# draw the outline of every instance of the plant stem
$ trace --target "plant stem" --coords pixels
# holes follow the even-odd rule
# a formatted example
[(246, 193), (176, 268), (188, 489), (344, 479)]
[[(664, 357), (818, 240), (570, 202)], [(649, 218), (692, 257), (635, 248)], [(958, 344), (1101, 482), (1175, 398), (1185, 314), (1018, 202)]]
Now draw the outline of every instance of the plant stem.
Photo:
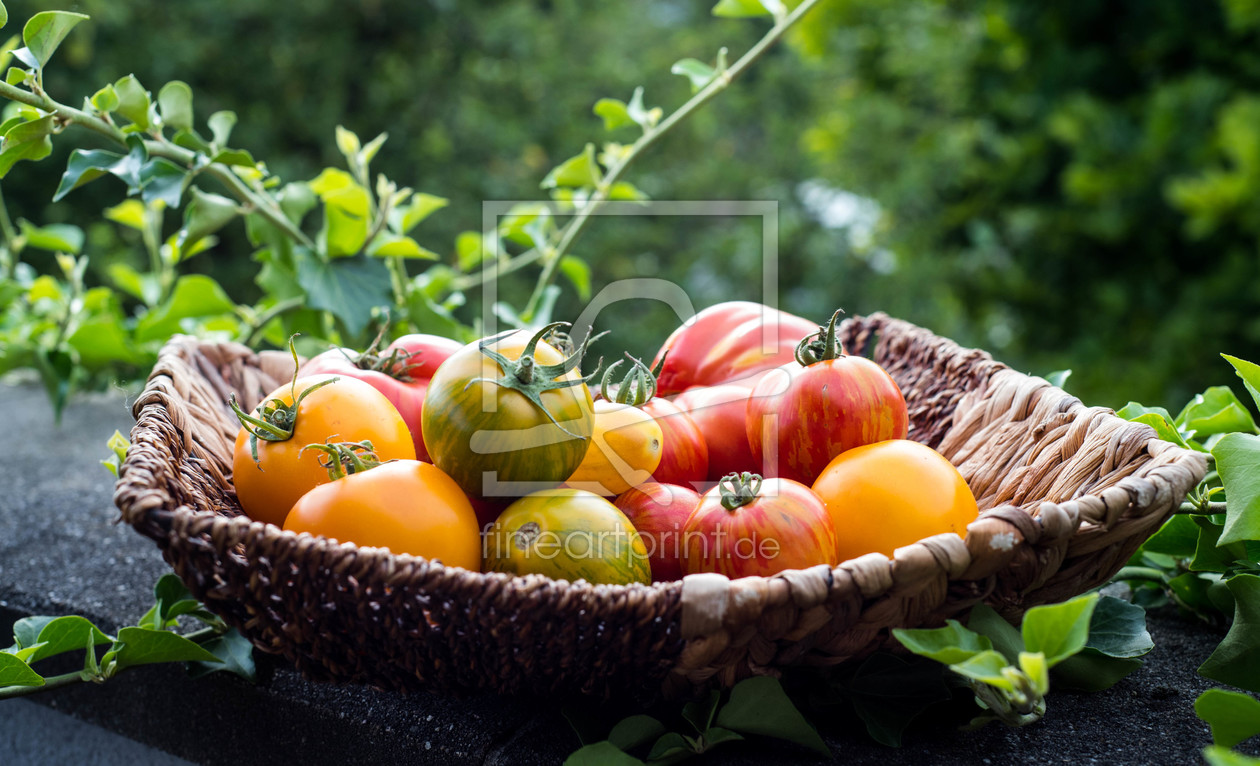
[(502, 266), (497, 265), (455, 283), (455, 289), (467, 289), (546, 257), (544, 267), (522, 316), (529, 321), (537, 309), (547, 286), (551, 283), (560, 262), (597, 210), (607, 201), (613, 187), (636, 158), (687, 117), (725, 90), (821, 0), (805, 0), (771, 28), (768, 33), (730, 67), (719, 73), (689, 100), (658, 124), (647, 129), (620, 160), (610, 168), (578, 213), (562, 230), (558, 244), (549, 253), (535, 247)]
[(20, 257), (22, 247), (17, 247), (17, 233), (13, 226), (2, 192), (0, 195), (0, 234), (4, 239), (4, 260), (3, 265), (4, 269), (3, 278), (7, 280), (13, 279), (16, 273), (16, 266)]
[(1163, 572), (1158, 569), (1149, 567), (1131, 566), (1125, 566), (1111, 579), (1116, 580), (1141, 580), (1154, 582), (1162, 584), (1166, 583), (1168, 578)]
[(14, 686), (0, 687), (0, 699), (17, 697), (29, 695), (85, 681), (84, 672), (81, 670), (45, 678), (45, 683), (38, 686)]
[(255, 317), (249, 326), (249, 330), (242, 342), (246, 345), (252, 347), (256, 341), (257, 337), (271, 320), (287, 312), (305, 305), (307, 299), (303, 296), (297, 296), (279, 302), (270, 308)]
[[(58, 102), (44, 93), (37, 94), (0, 81), (0, 97), (29, 105), (53, 114), (60, 124), (75, 124), (93, 131), (119, 145), (126, 146), (126, 135), (115, 126), (91, 114)], [(316, 245), (287, 218), (274, 200), (253, 190), (227, 166), (220, 163), (210, 163), (202, 170), (218, 180), (241, 202), (256, 210), (296, 242), (314, 250)], [(196, 158), (196, 153), (162, 140), (147, 139), (145, 143), (146, 149), (151, 156), (168, 158), (184, 167), (192, 167)]]
[(1209, 502), (1203, 503), (1185, 502), (1179, 507), (1175, 513), (1180, 514), (1211, 515), (1218, 514), (1222, 514), (1226, 512), (1226, 502)]

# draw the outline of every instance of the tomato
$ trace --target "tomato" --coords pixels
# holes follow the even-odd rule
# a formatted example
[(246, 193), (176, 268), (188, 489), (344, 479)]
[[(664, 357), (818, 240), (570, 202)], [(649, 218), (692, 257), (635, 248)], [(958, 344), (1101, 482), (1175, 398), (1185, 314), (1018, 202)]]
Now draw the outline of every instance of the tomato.
[(718, 304), (702, 310), (671, 334), (657, 354), (652, 367), (659, 365), (658, 392), (659, 396), (671, 396), (695, 386), (708, 386), (746, 377), (760, 371), (778, 367), (793, 360), (795, 348), (799, 341), (817, 329), (817, 325), (809, 320), (753, 302), (733, 301)]
[(485, 534), (485, 570), (519, 575), (539, 574), (556, 579), (604, 584), (651, 583), (651, 571), (644, 543), (630, 521), (609, 500), (588, 491), (571, 488), (537, 491), (512, 503)]
[(707, 478), (709, 463), (709, 452), (703, 433), (691, 417), (672, 401), (655, 396), (640, 408), (653, 417), (660, 426), (663, 434), (663, 448), (659, 465), (652, 474), (653, 480), (664, 484), (673, 484), (694, 487), (699, 486)]
[[(245, 514), (255, 520), (280, 525), (295, 502), (313, 487), (331, 481), (317, 451), (303, 451), (308, 444), (322, 443), (334, 437), (343, 442), (370, 441), (382, 460), (416, 458), (411, 435), (399, 413), (384, 395), (363, 381), (346, 377), (318, 375), (299, 378), (271, 393), (255, 412), (253, 417), (270, 422), (279, 420), (281, 425), (271, 424), (278, 438), (287, 430), (289, 436), (275, 440), (251, 437), (261, 431), (255, 424), (242, 428), (236, 438), (233, 462), (233, 479), (238, 499)], [(269, 405), (279, 408), (271, 417), (264, 416)], [(299, 404), (292, 407), (296, 395)], [(257, 461), (253, 453), (256, 444)]]
[(806, 568), (821, 564), (836, 565), (836, 532), (822, 500), (808, 487), (787, 479), (764, 479), (756, 473), (730, 474), (704, 495), (683, 528), (685, 555), (683, 569), (685, 573), (715, 572), (734, 578), (749, 576), (768, 576), (781, 571)]
[(594, 428), (593, 399), (577, 367), (585, 348), (585, 344), (568, 360), (541, 338), (560, 322), (531, 335), (524, 331), (511, 332), (469, 344), (448, 358), (431, 378), (422, 413), (422, 435), (435, 465), (450, 475), (468, 494), (483, 497), (521, 496), (539, 488), (558, 485), (568, 479), (585, 457)]
[(861, 357), (844, 355), (834, 333), (839, 311), (835, 312), (829, 324), (798, 345), (797, 361), (766, 373), (751, 391), (746, 412), (746, 434), (752, 453), (759, 458), (762, 472), (810, 484), (835, 456), (853, 447), (889, 439), (904, 439), (908, 432), (909, 420), (904, 396), (889, 374), (875, 362)]
[(652, 416), (635, 406), (602, 399), (594, 402), (594, 428), (591, 444), (582, 461), (565, 483), (569, 486), (588, 490), (604, 496), (614, 496), (649, 480), (661, 461), (664, 440), (662, 428)]
[(354, 473), (316, 487), (305, 494), (294, 504), (284, 520), (283, 529), (299, 533), (305, 532), (363, 546), (387, 548), (393, 553), (420, 556), (476, 572), (480, 572), (481, 544), (478, 522), (469, 501), (454, 480), (429, 463), (412, 460), (393, 460), (359, 473)]
[(435, 335), (409, 334), (400, 337), (378, 352), (376, 343), (362, 353), (342, 348), (330, 349), (308, 360), (299, 371), (301, 375), (332, 374), (356, 378), (368, 383), (386, 396), (397, 409), (411, 432), (417, 459), (430, 461), (422, 436), (422, 409), (430, 378), (443, 362), (463, 346), (456, 341)]
[(847, 450), (836, 457), (823, 471), (812, 487), (823, 500), (837, 531), (839, 559), (843, 561), (875, 551), (891, 557), (896, 549), (933, 535), (952, 532), (964, 537), (968, 524), (978, 517), (977, 503), (965, 480), (948, 460), (930, 447), (908, 440), (890, 440)]
[(686, 522), (699, 503), (700, 495), (689, 487), (654, 482), (650, 482), (629, 489), (615, 499), (614, 505), (626, 515), (643, 539), (650, 562), (653, 579), (657, 581), (677, 580), (682, 578), (683, 530)]
[(708, 455), (707, 481), (714, 482), (729, 474), (755, 470), (760, 466), (752, 451), (746, 435), (746, 415), (750, 389), (735, 383), (691, 389), (674, 399), (674, 403), (687, 414), (703, 435)]

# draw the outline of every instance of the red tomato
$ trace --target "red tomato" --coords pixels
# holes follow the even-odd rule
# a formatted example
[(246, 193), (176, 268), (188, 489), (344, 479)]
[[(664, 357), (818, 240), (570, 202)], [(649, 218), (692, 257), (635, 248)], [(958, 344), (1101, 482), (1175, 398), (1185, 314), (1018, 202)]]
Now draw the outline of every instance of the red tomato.
[(754, 470), (759, 467), (759, 462), (754, 456), (747, 439), (745, 422), (750, 389), (742, 385), (726, 384), (691, 389), (676, 398), (673, 402), (688, 415), (704, 437), (708, 454), (707, 481), (716, 482), (727, 474)]
[(728, 474), (719, 484), (704, 495), (684, 526), (685, 557), (683, 563), (684, 573), (715, 572), (733, 578), (749, 576), (768, 576), (781, 571), (838, 563), (834, 525), (822, 501), (810, 488), (790, 480), (773, 478), (764, 480), (758, 474)]
[(658, 380), (658, 393), (661, 397), (676, 394), (695, 386), (708, 386), (742, 378), (763, 370), (773, 369), (793, 360), (795, 348), (799, 341), (816, 330), (818, 325), (808, 320), (753, 302), (734, 301), (717, 304), (702, 310), (671, 334), (657, 354), (652, 366), (662, 365)]
[(678, 580), (682, 578), (683, 530), (686, 522), (699, 503), (701, 495), (687, 487), (663, 483), (649, 482), (628, 490), (615, 499), (614, 504), (630, 519), (645, 544), (654, 581)]
[(691, 417), (672, 401), (657, 397), (644, 404), (641, 409), (653, 417), (660, 426), (663, 433), (663, 448), (660, 463), (652, 475), (655, 482), (695, 487), (706, 480), (708, 474), (709, 452), (703, 433)]
[(334, 348), (317, 355), (301, 366), (300, 375), (320, 374), (324, 373), (356, 378), (368, 383), (386, 396), (399, 412), (411, 433), (417, 458), (424, 461), (430, 460), (422, 435), (421, 423), (423, 404), (431, 377), (441, 363), (463, 346), (456, 341), (435, 335), (409, 334), (395, 340), (379, 353), (374, 346), (361, 353), (348, 349)]
[(766, 373), (755, 386), (747, 403), (746, 436), (753, 454), (759, 458), (762, 472), (810, 485), (834, 457), (847, 449), (889, 439), (905, 439), (909, 423), (904, 396), (889, 374), (876, 363), (861, 357), (844, 355), (835, 336), (835, 325), (841, 312), (836, 312), (828, 326), (800, 343), (795, 362)]
[(928, 446), (910, 440), (890, 440), (854, 448), (841, 453), (823, 471), (812, 487), (826, 505), (837, 532), (839, 558), (842, 562), (874, 551), (891, 557), (896, 549), (933, 535), (952, 532), (964, 537), (968, 524), (977, 518), (979, 511), (973, 495), (962, 476), (946, 458)]

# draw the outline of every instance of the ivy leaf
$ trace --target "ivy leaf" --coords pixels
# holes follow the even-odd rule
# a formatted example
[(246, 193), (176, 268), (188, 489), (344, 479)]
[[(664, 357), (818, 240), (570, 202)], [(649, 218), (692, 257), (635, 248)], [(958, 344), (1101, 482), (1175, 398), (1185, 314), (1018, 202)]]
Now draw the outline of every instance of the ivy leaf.
[(672, 65), (670, 73), (685, 77), (690, 81), (693, 94), (711, 82), (716, 73), (715, 68), (694, 58), (685, 58)]
[(1000, 672), (1008, 666), (1008, 661), (1002, 654), (994, 650), (989, 650), (975, 655), (960, 663), (949, 665), (950, 669), (965, 677), (973, 679), (1007, 691), (1014, 691), (1014, 684)]
[(1087, 644), (1090, 621), (1099, 597), (1097, 593), (1090, 593), (1059, 604), (1038, 606), (1031, 609), (1025, 614), (1021, 628), (1026, 650), (1031, 653), (1040, 652), (1046, 655), (1046, 664), (1050, 667), (1080, 651)]
[(421, 246), (412, 237), (396, 235), (386, 232), (377, 236), (367, 250), (368, 255), (374, 257), (390, 257), (413, 258), (435, 260), (439, 258), (437, 254)]
[(900, 747), (903, 732), (917, 716), (933, 704), (950, 698), (950, 693), (944, 679), (944, 665), (926, 658), (905, 658), (881, 651), (871, 656), (858, 667), (852, 677), (841, 682), (841, 687), (873, 739), (889, 747)]
[(663, 115), (663, 110), (659, 107), (648, 109), (643, 104), (644, 89), (640, 86), (636, 88), (630, 101), (627, 105), (627, 113), (632, 120), (641, 126), (645, 132), (656, 125)]
[(607, 738), (613, 745), (623, 751), (629, 751), (655, 740), (667, 731), (665, 727), (657, 718), (646, 715), (634, 715), (620, 721), (613, 727)]
[(1012, 663), (1016, 662), (1020, 653), (1025, 650), (1024, 641), (1018, 628), (1012, 625), (992, 608), (983, 604), (974, 607), (969, 615), (967, 627), (985, 637), (992, 642), (992, 646)]
[(421, 222), (433, 213), (449, 204), (448, 199), (429, 194), (419, 193), (414, 195), (405, 206), (395, 208), (390, 211), (390, 227), (396, 234), (405, 235), (413, 229)]
[(4, 135), (3, 141), (0, 145), (0, 178), (4, 177), (16, 162), (23, 160), (37, 161), (48, 156), (52, 150), (50, 135), (54, 128), (53, 116), (49, 116), (17, 124), (11, 127)]
[(830, 750), (789, 699), (778, 680), (770, 677), (753, 677), (740, 682), (733, 687), (728, 701), (719, 711), (716, 721), (717, 726), (744, 734), (762, 735), (797, 743), (829, 757)]
[(28, 660), (33, 663), (42, 659), (69, 651), (85, 649), (90, 639), (92, 645), (108, 644), (113, 640), (83, 616), (68, 615), (52, 619), (40, 629), (37, 642), (44, 645)]
[(1188, 567), (1192, 572), (1214, 572), (1223, 573), (1235, 562), (1236, 556), (1228, 550), (1218, 547), (1223, 530), (1223, 526), (1214, 522), (1210, 517), (1194, 517), (1194, 522), (1200, 531), (1193, 558)]
[(1214, 744), (1224, 747), (1232, 747), (1253, 737), (1260, 734), (1260, 701), (1244, 693), (1216, 688), (1203, 692), (1195, 701), (1195, 711), (1198, 717), (1210, 725)]
[(1216, 460), (1216, 466), (1226, 490), (1227, 499), (1225, 524), (1219, 543), (1223, 545), (1250, 540), (1260, 540), (1260, 472), (1255, 468), (1260, 462), (1260, 436), (1241, 433), (1230, 433), (1223, 436), (1212, 448), (1212, 453)]
[(188, 671), (191, 677), (198, 678), (213, 672), (223, 671), (232, 673), (252, 683), (257, 682), (257, 675), (252, 644), (234, 628), (223, 635), (209, 640), (200, 646), (213, 655), (220, 661), (215, 663), (193, 661)]
[(1146, 610), (1121, 598), (1105, 596), (1099, 599), (1090, 621), (1088, 639), (1086, 645), (1110, 657), (1123, 658), (1134, 658), (1146, 655), (1153, 649), (1154, 645), (1146, 625)]
[(1260, 692), (1260, 575), (1246, 574), (1233, 577), (1227, 581), (1226, 586), (1235, 599), (1234, 620), (1226, 636), (1198, 670), (1200, 674), (1207, 678), (1254, 692)]
[(237, 115), (231, 111), (221, 111), (213, 113), (206, 122), (211, 130), (213, 142), (219, 146), (226, 146), (237, 120)]
[(1208, 766), (1260, 766), (1260, 759), (1220, 746), (1213, 745), (1204, 749), (1202, 755)]
[(1129, 402), (1126, 406), (1117, 411), (1118, 416), (1134, 422), (1144, 423), (1155, 429), (1159, 438), (1186, 448), (1190, 448), (1174, 424), (1174, 419), (1166, 409), (1161, 407), (1147, 407), (1135, 402)]
[(1086, 648), (1056, 665), (1051, 672), (1055, 690), (1084, 691), (1091, 692), (1105, 690), (1134, 672), (1143, 665), (1142, 659), (1112, 657), (1090, 647)]
[(119, 631), (117, 640), (121, 647), (111, 652), (120, 668), (159, 663), (197, 661), (215, 663), (220, 662), (216, 656), (198, 644), (178, 634), (168, 631), (137, 627), (125, 627)]
[(893, 629), (892, 634), (902, 645), (915, 654), (926, 657), (951, 666), (988, 651), (992, 651), (992, 644), (989, 638), (966, 628), (957, 621), (950, 619), (945, 627), (930, 629)]
[(182, 330), (181, 324), (183, 320), (235, 313), (236, 305), (226, 294), (216, 281), (206, 275), (190, 274), (179, 278), (166, 302), (156, 309), (144, 315), (137, 324), (135, 331), (135, 340), (139, 343), (166, 339)]
[(391, 305), (389, 273), (382, 261), (362, 256), (326, 262), (299, 250), (303, 255), (298, 262), (297, 281), (307, 294), (310, 308), (326, 310), (341, 320), (352, 337), (359, 335), (371, 320), (374, 307)]
[(193, 95), (190, 87), (184, 82), (176, 80), (169, 82), (163, 86), (158, 95), (158, 108), (164, 124), (174, 129), (192, 130), (193, 125), (193, 110), (192, 103)]
[(1176, 419), (1176, 423), (1190, 439), (1200, 440), (1213, 434), (1235, 432), (1255, 433), (1257, 428), (1249, 413), (1230, 388), (1223, 386), (1212, 387), (1197, 395), (1189, 402)]
[(603, 741), (586, 745), (570, 755), (564, 762), (564, 766), (643, 766), (643, 762), (627, 754), (608, 741)]
[(1230, 355), (1222, 354), (1225, 359), (1233, 366), (1258, 407), (1260, 407), (1260, 365)]
[(694, 752), (694, 749), (684, 736), (676, 732), (668, 732), (659, 738), (649, 752), (648, 759), (649, 763), (658, 763), (662, 762), (671, 763)]
[(79, 364), (88, 369), (97, 369), (121, 362), (126, 363), (137, 363), (140, 358), (133, 347), (120, 312), (110, 312), (105, 314), (87, 319), (81, 322), (66, 340), (67, 344), (77, 352)]
[(688, 702), (683, 708), (682, 715), (695, 729), (697, 733), (703, 734), (712, 726), (713, 718), (722, 694), (716, 690), (712, 690), (706, 699)]
[(1142, 551), (1173, 556), (1179, 558), (1191, 558), (1195, 553), (1200, 535), (1200, 529), (1189, 514), (1174, 514), (1159, 530), (1142, 545)]
[(163, 158), (154, 158), (143, 164), (140, 169), (139, 175), (141, 186), (143, 203), (148, 204), (160, 199), (168, 208), (179, 208), (184, 188), (190, 177), (188, 171), (172, 162)]
[(617, 99), (607, 98), (602, 98), (593, 106), (593, 112), (603, 120), (605, 130), (611, 131), (624, 126), (635, 124), (628, 113), (626, 103)]
[(18, 223), (22, 236), (25, 240), (27, 246), (33, 247), (53, 252), (66, 252), (77, 255), (81, 252), (84, 239), (84, 232), (79, 227), (67, 224), (52, 224), (41, 227), (37, 227), (24, 219), (20, 219)]
[(43, 628), (57, 618), (56, 616), (42, 615), (37, 615), (20, 619), (14, 623), (13, 632), (18, 647), (30, 647), (38, 643), (39, 634)]
[(712, 10), (712, 15), (727, 18), (747, 18), (771, 15), (771, 11), (762, 0), (720, 0)]
[(1065, 388), (1066, 382), (1072, 374), (1072, 369), (1057, 370), (1047, 374), (1044, 379), (1052, 385), (1059, 388)]
[(179, 603), (187, 602), (197, 603), (181, 579), (173, 573), (166, 573), (154, 585), (155, 607), (155, 627), (160, 629), (165, 628), (171, 623), (176, 615), (172, 611)]
[(201, 239), (217, 231), (242, 212), (235, 201), (222, 196), (201, 191), (198, 187), (191, 187), (191, 200), (185, 210), (183, 226), (177, 240), (177, 245), (181, 253), (188, 251)]
[(595, 145), (589, 142), (582, 153), (568, 159), (550, 171), (541, 183), (541, 188), (553, 188), (557, 187), (574, 188), (592, 188), (598, 185), (602, 176), (595, 158)]
[(151, 103), (150, 94), (143, 87), (132, 73), (115, 82), (113, 86), (119, 102), (115, 111), (120, 115), (134, 124), (141, 130), (147, 130), (151, 127), (150, 116)]
[(45, 65), (73, 27), (90, 17), (83, 14), (60, 11), (46, 11), (33, 15), (25, 25), (23, 31), (23, 40), (27, 48), (38, 61), (41, 68)]
[(564, 255), (558, 265), (558, 269), (574, 287), (578, 294), (579, 299), (584, 302), (589, 300), (591, 292), (591, 269), (587, 262), (573, 255)]
[(0, 687), (9, 686), (43, 686), (45, 682), (42, 676), (36, 672), (23, 660), (12, 654), (0, 652)]
[(107, 84), (91, 96), (90, 102), (94, 108), (101, 112), (106, 113), (114, 111), (120, 103), (118, 95), (112, 84)]

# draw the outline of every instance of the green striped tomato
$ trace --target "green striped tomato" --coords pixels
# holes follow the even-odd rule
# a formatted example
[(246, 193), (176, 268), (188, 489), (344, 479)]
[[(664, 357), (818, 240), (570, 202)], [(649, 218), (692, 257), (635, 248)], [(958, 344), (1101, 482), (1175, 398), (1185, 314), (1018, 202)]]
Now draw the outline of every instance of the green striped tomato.
[(791, 480), (775, 478), (764, 479), (756, 474), (728, 474), (712, 489), (705, 494), (684, 525), (683, 538), (685, 546), (684, 574), (715, 572), (733, 578), (749, 576), (768, 576), (781, 571), (806, 568), (820, 564), (837, 565), (837, 545), (834, 525), (824, 503), (810, 488)]
[(518, 575), (537, 574), (572, 582), (582, 580), (595, 584), (650, 584), (651, 572), (646, 547), (629, 519), (608, 500), (589, 491), (571, 488), (537, 491), (512, 503), (486, 532), (484, 539), (484, 570)]

